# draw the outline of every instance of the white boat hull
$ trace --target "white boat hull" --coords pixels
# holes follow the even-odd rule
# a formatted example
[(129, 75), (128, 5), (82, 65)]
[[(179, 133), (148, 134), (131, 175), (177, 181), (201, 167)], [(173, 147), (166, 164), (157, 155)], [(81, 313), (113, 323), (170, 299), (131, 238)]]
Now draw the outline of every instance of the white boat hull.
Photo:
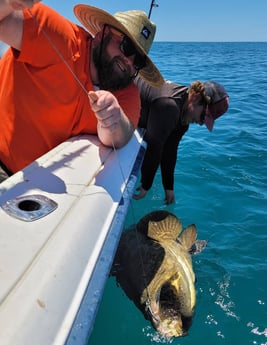
[[(142, 140), (137, 131), (130, 142), (123, 148), (115, 151), (100, 144), (96, 137), (85, 135), (73, 138), (57, 147), (20, 172), (0, 184), (0, 325), (0, 333), (1, 345), (17, 345), (36, 344), (40, 345), (65, 344), (85, 344), (91, 329), (122, 229), (136, 180), (140, 159), (143, 154)], [(31, 209), (31, 197), (38, 195), (53, 200), (58, 205), (55, 209), (35, 220), (30, 218), (39, 212)], [(31, 217), (26, 221), (9, 214), (8, 207), (12, 202), (23, 213)], [(23, 196), (26, 202), (16, 201)], [(29, 208), (24, 210), (25, 205)]]

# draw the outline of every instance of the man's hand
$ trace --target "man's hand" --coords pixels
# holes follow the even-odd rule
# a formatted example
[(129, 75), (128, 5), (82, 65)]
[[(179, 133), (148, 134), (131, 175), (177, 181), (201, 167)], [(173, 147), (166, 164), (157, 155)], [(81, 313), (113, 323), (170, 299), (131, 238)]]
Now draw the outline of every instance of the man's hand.
[(122, 109), (119, 104), (117, 99), (111, 92), (103, 90), (96, 91), (90, 91), (88, 95), (90, 102), (91, 107), (94, 112), (96, 117), (98, 121), (98, 134), (99, 138), (104, 145), (111, 146), (118, 148), (124, 146), (130, 139), (134, 131), (133, 126), (130, 121), (124, 113)]
[(30, 8), (36, 3), (42, 1), (40, 0), (8, 0), (9, 5), (14, 9), (12, 10), (23, 10), (25, 8)]
[(28, 8), (30, 9), (35, 3), (40, 2), (40, 0), (0, 0), (0, 41), (1, 41), (14, 48), (17, 50), (21, 50), (23, 29), (23, 22), (24, 20), (23, 9)]
[(92, 109), (97, 117), (98, 121), (103, 128), (108, 128), (112, 131), (121, 120), (121, 109), (119, 104), (115, 96), (111, 93), (104, 90), (100, 90), (95, 92), (90, 90), (89, 94), (89, 98)]

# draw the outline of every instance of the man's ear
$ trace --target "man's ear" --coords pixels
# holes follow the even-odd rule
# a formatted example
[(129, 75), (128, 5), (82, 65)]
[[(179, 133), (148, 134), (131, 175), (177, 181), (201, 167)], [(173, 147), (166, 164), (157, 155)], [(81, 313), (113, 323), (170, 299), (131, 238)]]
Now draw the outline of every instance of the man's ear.
[(101, 41), (102, 35), (102, 31), (98, 32), (97, 32), (94, 38), (94, 42), (98, 43), (98, 45)]
[(94, 38), (94, 41), (98, 43), (98, 45), (101, 41), (103, 36), (103, 30), (105, 31), (104, 33), (104, 37), (108, 36), (109, 34), (110, 36), (111, 30), (109, 26), (104, 26), (101, 31), (97, 32)]

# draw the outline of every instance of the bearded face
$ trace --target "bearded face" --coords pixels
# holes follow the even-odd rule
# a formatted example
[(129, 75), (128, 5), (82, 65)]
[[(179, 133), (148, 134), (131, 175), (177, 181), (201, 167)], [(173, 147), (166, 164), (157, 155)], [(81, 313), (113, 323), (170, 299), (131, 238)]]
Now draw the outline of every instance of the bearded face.
[(107, 47), (111, 39), (111, 35), (105, 35), (102, 41), (102, 48), (101, 43), (91, 49), (93, 49), (93, 61), (98, 73), (99, 84), (100, 88), (104, 90), (113, 91), (121, 89), (129, 85), (132, 81), (133, 77), (131, 69), (129, 65), (125, 63), (124, 59), (119, 55), (115, 56), (111, 58), (108, 52)]

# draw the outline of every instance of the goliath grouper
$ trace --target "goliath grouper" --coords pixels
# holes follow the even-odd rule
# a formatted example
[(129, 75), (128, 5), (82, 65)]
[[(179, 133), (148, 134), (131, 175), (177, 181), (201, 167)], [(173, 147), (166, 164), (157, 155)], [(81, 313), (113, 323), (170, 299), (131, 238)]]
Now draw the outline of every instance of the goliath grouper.
[(193, 315), (196, 302), (195, 281), (195, 275), (192, 266), (191, 254), (199, 252), (205, 247), (207, 241), (196, 240), (197, 234), (195, 225), (191, 225), (182, 231), (182, 224), (176, 216), (166, 211), (154, 211), (145, 216), (134, 226), (122, 233), (111, 271), (111, 275), (116, 276), (117, 283), (121, 286), (126, 294), (135, 304), (158, 332), (166, 338), (177, 337), (186, 335), (191, 325)]

